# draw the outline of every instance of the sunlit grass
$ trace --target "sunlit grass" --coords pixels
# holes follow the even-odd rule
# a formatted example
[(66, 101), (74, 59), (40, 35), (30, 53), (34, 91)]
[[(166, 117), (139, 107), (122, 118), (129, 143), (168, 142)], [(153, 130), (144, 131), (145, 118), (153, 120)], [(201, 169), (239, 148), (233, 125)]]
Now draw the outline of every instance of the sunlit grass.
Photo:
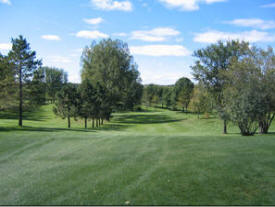
[(25, 115), (24, 127), (21, 129), (17, 127), (16, 115), (0, 113), (0, 205), (254, 205), (275, 205), (275, 126), (270, 130), (274, 134), (264, 135), (257, 135), (253, 137), (243, 137), (238, 134), (238, 129), (231, 124), (229, 128), (230, 135), (222, 135), (222, 122), (214, 117), (207, 119), (197, 119), (196, 115), (158, 109), (148, 108), (143, 112), (116, 113), (111, 121), (98, 130), (89, 129), (85, 130), (83, 120), (72, 121), (72, 129), (67, 129), (67, 122), (55, 116), (52, 112), (52, 105), (42, 107), (36, 112)]

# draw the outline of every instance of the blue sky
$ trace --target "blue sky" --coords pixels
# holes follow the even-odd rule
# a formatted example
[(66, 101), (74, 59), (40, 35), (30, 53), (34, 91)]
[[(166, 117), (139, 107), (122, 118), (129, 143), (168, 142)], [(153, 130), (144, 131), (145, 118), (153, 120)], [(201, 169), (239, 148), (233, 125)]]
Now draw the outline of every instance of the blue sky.
[(11, 37), (16, 37), (21, 34), (27, 38), (33, 50), (37, 51), (38, 56), (43, 59), (43, 65), (53, 66), (65, 69), (69, 74), (69, 80), (73, 82), (80, 82), (80, 61), (81, 51), (86, 45), (90, 45), (92, 41), (110, 37), (114, 39), (120, 39), (127, 42), (134, 57), (139, 67), (143, 83), (172, 84), (182, 76), (192, 78), (190, 67), (194, 61), (192, 54), (194, 50), (206, 46), (219, 40), (238, 39), (245, 40), (262, 47), (269, 45), (274, 47), (275, 39), (275, 0), (0, 0), (0, 17), (1, 21), (0, 44), (0, 52), (5, 54), (11, 46), (10, 43)]

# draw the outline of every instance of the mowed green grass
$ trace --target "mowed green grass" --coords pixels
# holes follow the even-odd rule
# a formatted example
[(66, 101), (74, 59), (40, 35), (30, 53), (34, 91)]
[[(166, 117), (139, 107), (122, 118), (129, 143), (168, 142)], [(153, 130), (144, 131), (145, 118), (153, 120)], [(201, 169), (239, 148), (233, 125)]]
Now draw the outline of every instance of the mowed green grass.
[(145, 112), (121, 113), (115, 114), (111, 121), (99, 130), (83, 129), (83, 121), (73, 121), (71, 130), (66, 129), (66, 121), (56, 117), (52, 112), (52, 106), (43, 106), (39, 111), (26, 115), (23, 129), (16, 127), (17, 122), (15, 114), (0, 114), (0, 205), (275, 205), (275, 129), (274, 124), (269, 135), (257, 135), (253, 137), (243, 137), (238, 134), (238, 129), (230, 124), (229, 129), (230, 134), (222, 135), (222, 122), (214, 118), (198, 120), (196, 115), (187, 114), (162, 110), (151, 109)]

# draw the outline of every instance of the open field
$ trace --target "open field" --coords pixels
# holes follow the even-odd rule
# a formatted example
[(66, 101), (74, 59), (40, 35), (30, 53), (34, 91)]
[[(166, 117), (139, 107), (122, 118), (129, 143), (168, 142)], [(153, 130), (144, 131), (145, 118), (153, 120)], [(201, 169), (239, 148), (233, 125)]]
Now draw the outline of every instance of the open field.
[(0, 114), (0, 205), (265, 205), (275, 205), (275, 127), (274, 124), (269, 135), (257, 135), (253, 137), (243, 137), (238, 134), (239, 130), (235, 127), (229, 126), (230, 135), (222, 135), (222, 122), (214, 118), (198, 120), (196, 115), (186, 114), (158, 109), (151, 109), (145, 112), (117, 113), (111, 121), (99, 130), (83, 129), (83, 122), (72, 122), (72, 130), (66, 129), (66, 120), (62, 120), (53, 115), (51, 106), (44, 106), (37, 112), (26, 115), (23, 129), (15, 127), (17, 123), (16, 117), (12, 114)]

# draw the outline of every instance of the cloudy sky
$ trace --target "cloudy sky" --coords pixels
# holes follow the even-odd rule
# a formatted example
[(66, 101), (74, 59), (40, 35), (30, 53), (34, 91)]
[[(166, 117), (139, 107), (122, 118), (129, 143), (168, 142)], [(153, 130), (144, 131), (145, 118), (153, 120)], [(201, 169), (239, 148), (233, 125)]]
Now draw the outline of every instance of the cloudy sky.
[(39, 57), (43, 59), (43, 65), (53, 66), (65, 69), (69, 74), (69, 80), (73, 82), (80, 82), (80, 57), (82, 49), (93, 41), (98, 41), (103, 38), (121, 39), (127, 42), (138, 66), (144, 83), (171, 84), (183, 76), (192, 78), (190, 67), (194, 61), (192, 54), (194, 50), (205, 46), (218, 40), (238, 39), (245, 40), (262, 47), (270, 45), (274, 48), (275, 38), (275, 0), (0, 0), (0, 17), (1, 21), (0, 44), (0, 52), (5, 54), (11, 48), (10, 39), (21, 34), (30, 42), (32, 49), (36, 50)]

